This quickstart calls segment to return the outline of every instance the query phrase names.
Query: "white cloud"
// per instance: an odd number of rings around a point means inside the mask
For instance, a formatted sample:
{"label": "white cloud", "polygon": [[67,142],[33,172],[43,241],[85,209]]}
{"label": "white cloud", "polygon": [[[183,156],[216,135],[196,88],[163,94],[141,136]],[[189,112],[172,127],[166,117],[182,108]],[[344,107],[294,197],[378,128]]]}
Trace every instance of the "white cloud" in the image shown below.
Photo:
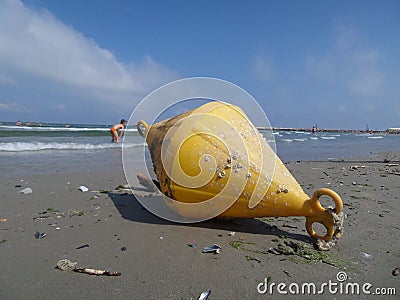
{"label": "white cloud", "polygon": [[[398,117],[400,118],[400,106],[396,106],[398,107],[395,107],[395,111]],[[400,100],[399,101],[400,103]]]}
{"label": "white cloud", "polygon": [[0,85],[7,86],[15,86],[16,84],[16,83],[15,79],[10,76],[5,75],[0,73]]}
{"label": "white cloud", "polygon": [[56,110],[62,111],[65,110],[65,105],[60,103],[58,104],[56,104],[52,107]]}
{"label": "white cloud", "polygon": [[94,101],[100,100],[106,103],[110,102],[123,104],[127,98],[140,97],[162,84],[176,78],[177,74],[154,61],[150,56],[146,57],[139,63],[124,64],[117,60],[114,54],[108,50],[100,47],[97,43],[59,20],[47,10],[34,11],[24,6],[20,1],[10,0],[0,0],[0,68],[23,77],[39,78],[48,85],[53,84],[60,86],[66,92],[74,91],[75,94],[83,94]]}
{"label": "white cloud", "polygon": [[349,83],[349,88],[352,93],[359,96],[366,96],[366,97],[379,95],[383,88],[385,81],[385,74],[379,70],[373,69],[364,69],[364,67],[358,70],[358,76],[352,79]]}
{"label": "white cloud", "polygon": [[334,80],[336,70],[335,69],[335,64],[334,64],[331,56],[327,55],[323,57],[315,57],[308,55],[306,58],[306,64],[308,72],[314,77],[325,80]]}
{"label": "white cloud", "polygon": [[260,80],[265,81],[270,81],[274,78],[272,68],[273,70],[272,63],[272,57],[267,57],[259,55],[258,55],[254,57],[253,61],[253,65],[254,71],[256,75]]}
{"label": "white cloud", "polygon": [[0,112],[26,112],[27,110],[27,108],[16,103],[10,102],[0,102]]}
{"label": "white cloud", "polygon": [[333,30],[336,35],[335,46],[339,48],[346,49],[351,47],[355,44],[359,42],[361,38],[357,28],[351,25],[348,25],[340,21],[336,20],[335,19],[333,26]]}
{"label": "white cloud", "polygon": [[8,110],[10,106],[10,105],[6,103],[1,103],[0,101],[0,110]]}
{"label": "white cloud", "polygon": [[356,95],[363,96],[375,96],[380,94],[384,88],[386,75],[384,71],[380,67],[380,63],[382,59],[381,54],[377,49],[365,49],[361,51],[353,51],[352,57],[353,67],[355,71],[354,77],[349,81],[349,85],[350,91]]}
{"label": "white cloud", "polygon": [[366,105],[366,110],[370,112],[376,111],[374,110],[376,109],[375,105],[369,104]]}
{"label": "white cloud", "polygon": [[350,95],[364,97],[374,97],[385,89],[386,79],[385,69],[383,63],[384,58],[380,50],[372,47],[362,42],[363,40],[355,27],[346,25],[336,22],[334,25],[334,30],[335,40],[331,48],[325,53],[321,55],[309,55],[306,59],[306,64],[309,75],[327,83],[337,85]]}

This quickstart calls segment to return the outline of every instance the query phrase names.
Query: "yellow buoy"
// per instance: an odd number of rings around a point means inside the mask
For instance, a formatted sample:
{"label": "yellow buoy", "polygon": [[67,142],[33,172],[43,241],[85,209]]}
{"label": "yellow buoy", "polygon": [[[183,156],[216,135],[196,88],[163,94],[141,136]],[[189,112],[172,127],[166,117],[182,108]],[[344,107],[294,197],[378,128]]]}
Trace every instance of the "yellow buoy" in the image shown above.
{"label": "yellow buoy", "polygon": [[[336,220],[334,215],[340,213],[343,207],[341,198],[332,190],[323,188],[316,191],[311,198],[306,194],[263,137],[239,107],[223,102],[215,101],[206,104],[196,109],[149,126],[143,121],[138,122],[138,130],[146,139],[150,152],[155,172],[163,194],[176,201],[165,201],[173,210],[186,217],[200,218],[210,216],[238,217],[242,218],[302,216],[306,216],[306,229],[312,237],[330,241],[335,233]],[[323,195],[331,197],[335,204],[335,208],[331,210],[322,207],[318,199]],[[311,226],[316,222],[322,223],[327,230],[326,234],[322,236],[316,233]]]}

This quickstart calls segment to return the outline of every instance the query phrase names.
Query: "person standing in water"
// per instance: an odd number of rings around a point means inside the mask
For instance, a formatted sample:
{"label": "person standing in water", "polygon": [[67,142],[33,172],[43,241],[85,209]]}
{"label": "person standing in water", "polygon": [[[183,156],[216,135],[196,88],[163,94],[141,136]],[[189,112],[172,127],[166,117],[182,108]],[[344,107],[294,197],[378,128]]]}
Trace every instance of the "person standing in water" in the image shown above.
{"label": "person standing in water", "polygon": [[[112,141],[110,142],[114,142],[118,143],[122,137],[124,130],[126,126],[127,122],[125,119],[122,119],[120,123],[119,124],[115,124],[110,130],[110,133],[112,137]],[[118,135],[118,131],[120,131],[120,135]]]}

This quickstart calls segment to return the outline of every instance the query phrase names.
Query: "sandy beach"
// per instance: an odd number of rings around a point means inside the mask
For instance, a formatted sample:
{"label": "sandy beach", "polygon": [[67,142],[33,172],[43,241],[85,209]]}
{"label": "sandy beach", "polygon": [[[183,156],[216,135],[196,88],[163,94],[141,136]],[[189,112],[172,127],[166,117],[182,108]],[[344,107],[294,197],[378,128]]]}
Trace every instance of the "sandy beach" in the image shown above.
{"label": "sandy beach", "polygon": [[[309,196],[319,187],[327,187],[336,191],[343,199],[346,218],[344,236],[332,250],[322,253],[312,249],[313,242],[305,231],[305,218],[278,218],[213,220],[191,225],[177,224],[162,220],[145,210],[128,191],[113,189],[126,183],[122,167],[112,171],[94,171],[13,177],[1,176],[0,243],[2,270],[0,277],[0,299],[155,299],[197,299],[203,291],[212,291],[208,299],[263,299],[280,296],[275,288],[273,295],[258,293],[257,286],[267,278],[269,282],[290,284],[311,282],[317,285],[330,281],[337,281],[337,272],[346,272],[348,282],[372,284],[371,293],[377,288],[395,288],[399,295],[399,276],[392,275],[392,271],[400,265],[399,217],[400,177],[400,153],[383,153],[361,159],[349,159],[342,161],[319,161],[287,162],[287,166]],[[111,277],[89,275],[55,269],[57,261],[64,258],[77,262],[79,266],[121,272],[121,276]],[[300,245],[304,251],[288,255],[277,255],[267,250],[285,242]],[[323,299],[346,298],[344,294],[332,294],[326,291],[320,296],[303,295],[304,298],[318,297]],[[202,248],[218,243],[222,249],[220,254],[202,253]],[[17,194],[26,187],[32,188],[32,194]],[[83,184],[90,190],[84,193],[77,189]],[[395,299],[396,296],[385,295],[378,299]],[[42,238],[35,238],[35,232],[47,234]],[[361,293],[360,298],[373,297]]]}

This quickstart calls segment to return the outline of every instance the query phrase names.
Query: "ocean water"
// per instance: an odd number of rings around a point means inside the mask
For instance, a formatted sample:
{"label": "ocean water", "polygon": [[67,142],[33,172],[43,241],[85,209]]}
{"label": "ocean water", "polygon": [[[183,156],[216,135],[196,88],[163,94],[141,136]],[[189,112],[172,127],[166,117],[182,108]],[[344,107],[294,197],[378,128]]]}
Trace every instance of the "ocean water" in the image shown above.
{"label": "ocean water", "polygon": [[[122,167],[121,153],[122,143],[111,143],[111,136],[109,132],[109,126],[101,125],[72,124],[68,127],[64,124],[48,124],[40,126],[15,126],[15,124],[3,123],[0,127],[0,176],[20,176],[28,174],[70,173],[103,170],[110,170]],[[125,146],[133,149],[137,147],[143,146],[144,140],[137,133],[137,142],[131,143]]]}
{"label": "ocean water", "polygon": [[[41,126],[16,126],[12,123],[2,123],[0,127],[0,176],[22,176],[27,174],[70,173],[75,172],[118,169],[122,169],[122,161],[121,157],[122,143],[116,144],[111,142],[111,137],[109,133],[109,127],[105,125],[72,124],[68,127],[64,124],[48,124]],[[322,160],[366,156],[374,153],[386,151],[400,151],[400,135],[381,135],[337,133],[320,133],[313,135],[307,132],[296,132],[276,131],[274,135],[278,155],[283,161],[294,160]],[[125,146],[135,154],[135,147],[143,147],[144,139],[133,129],[129,129],[132,134]]]}

